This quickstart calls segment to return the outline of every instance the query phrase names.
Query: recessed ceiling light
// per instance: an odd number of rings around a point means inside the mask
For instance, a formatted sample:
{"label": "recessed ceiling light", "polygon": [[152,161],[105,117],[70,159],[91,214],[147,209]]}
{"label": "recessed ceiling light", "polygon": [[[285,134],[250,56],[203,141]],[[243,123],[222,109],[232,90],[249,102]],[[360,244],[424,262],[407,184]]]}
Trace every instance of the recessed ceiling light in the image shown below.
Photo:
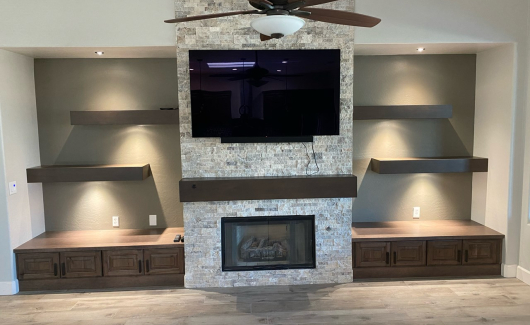
{"label": "recessed ceiling light", "polygon": [[188,70],[192,71],[195,69],[191,68]]}
{"label": "recessed ceiling light", "polygon": [[235,68],[231,70],[236,71],[238,70]]}
{"label": "recessed ceiling light", "polygon": [[102,51],[96,51],[95,53],[100,56],[104,54],[104,52]]}
{"label": "recessed ceiling light", "polygon": [[285,60],[281,62],[284,64],[287,64],[288,62],[289,61]]}
{"label": "recessed ceiling light", "polygon": [[417,51],[421,53],[421,52],[425,51],[425,48],[417,48]]}
{"label": "recessed ceiling light", "polygon": [[281,70],[277,70],[277,72],[281,72]]}

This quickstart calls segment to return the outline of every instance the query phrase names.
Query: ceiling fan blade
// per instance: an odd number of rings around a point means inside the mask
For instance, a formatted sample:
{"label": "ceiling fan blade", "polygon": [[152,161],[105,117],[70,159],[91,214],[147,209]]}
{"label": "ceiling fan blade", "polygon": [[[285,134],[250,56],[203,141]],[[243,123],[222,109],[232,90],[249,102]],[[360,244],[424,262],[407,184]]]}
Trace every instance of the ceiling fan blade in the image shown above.
{"label": "ceiling fan blade", "polygon": [[381,19],[375,17],[354,13],[343,11],[326,9],[316,8],[305,8],[304,6],[303,10],[306,11],[311,12],[311,16],[306,16],[305,18],[317,21],[344,25],[364,27],[373,27],[380,23]]}
{"label": "ceiling fan blade", "polygon": [[273,3],[267,0],[248,0],[249,4],[255,8],[261,10],[268,9],[272,9],[274,5]]}
{"label": "ceiling fan blade", "polygon": [[[338,1],[336,0],[304,0],[305,4],[302,7],[302,8],[319,5],[322,4]],[[293,0],[289,2],[294,2],[297,0]]]}
{"label": "ceiling fan blade", "polygon": [[163,22],[170,23],[174,23],[192,21],[208,19],[215,18],[230,16],[238,15],[255,14],[260,12],[257,10],[249,10],[247,11],[242,11],[230,12],[214,14],[195,16],[179,18],[174,19],[166,20]]}
{"label": "ceiling fan blade", "polygon": [[262,34],[260,34],[260,40],[263,41],[267,41],[272,39],[272,37]]}

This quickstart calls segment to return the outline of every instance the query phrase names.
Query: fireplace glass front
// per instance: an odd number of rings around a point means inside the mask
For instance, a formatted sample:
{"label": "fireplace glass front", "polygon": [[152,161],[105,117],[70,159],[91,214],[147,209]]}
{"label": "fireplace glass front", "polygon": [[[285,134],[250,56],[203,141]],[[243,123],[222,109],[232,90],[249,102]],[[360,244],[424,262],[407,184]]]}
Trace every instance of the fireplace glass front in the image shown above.
{"label": "fireplace glass front", "polygon": [[221,218],[222,236],[222,271],[276,270],[283,269],[315,268],[315,216],[274,216],[270,217],[249,217]]}

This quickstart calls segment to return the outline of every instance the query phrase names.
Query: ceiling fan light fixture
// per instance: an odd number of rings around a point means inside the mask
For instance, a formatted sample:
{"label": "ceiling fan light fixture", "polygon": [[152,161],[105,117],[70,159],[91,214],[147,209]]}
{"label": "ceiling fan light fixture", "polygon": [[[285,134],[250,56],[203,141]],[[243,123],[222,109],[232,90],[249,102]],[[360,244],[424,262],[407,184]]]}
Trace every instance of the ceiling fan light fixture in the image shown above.
{"label": "ceiling fan light fixture", "polygon": [[252,28],[258,32],[266,36],[281,35],[285,36],[294,34],[299,30],[305,25],[305,21],[302,19],[294,16],[286,15],[270,15],[254,19],[251,23]]}

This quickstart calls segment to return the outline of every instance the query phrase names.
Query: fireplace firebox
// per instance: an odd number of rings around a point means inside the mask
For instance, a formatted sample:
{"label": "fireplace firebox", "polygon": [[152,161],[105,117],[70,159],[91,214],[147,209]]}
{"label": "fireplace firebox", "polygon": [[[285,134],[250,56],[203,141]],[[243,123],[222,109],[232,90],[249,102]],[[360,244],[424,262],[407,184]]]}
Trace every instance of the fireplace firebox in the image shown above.
{"label": "fireplace firebox", "polygon": [[222,264],[222,271],[245,271],[316,268],[315,255],[315,215],[311,216],[287,216],[253,217],[221,218]]}

